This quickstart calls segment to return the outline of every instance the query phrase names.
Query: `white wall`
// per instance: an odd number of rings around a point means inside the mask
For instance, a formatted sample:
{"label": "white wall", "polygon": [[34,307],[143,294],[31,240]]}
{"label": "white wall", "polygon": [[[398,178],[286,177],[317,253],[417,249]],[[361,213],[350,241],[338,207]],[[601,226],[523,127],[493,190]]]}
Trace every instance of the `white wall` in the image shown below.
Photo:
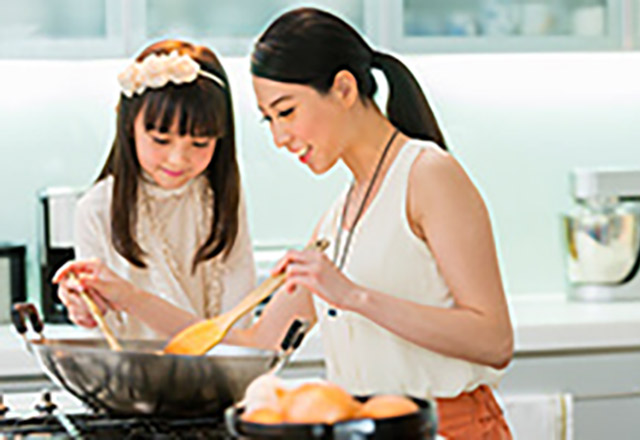
{"label": "white wall", "polygon": [[[611,165],[640,166],[640,53],[608,53],[604,54],[522,54],[417,56],[404,58],[427,90],[447,135],[452,150],[479,185],[492,214],[505,281],[510,293],[546,292],[563,290],[563,280],[559,212],[569,206],[567,175],[574,166]],[[125,60],[60,62],[28,61],[0,61],[0,191],[1,197],[0,240],[29,241],[31,272],[35,274],[36,190],[49,185],[89,185],[102,164],[113,135],[118,88],[115,78]],[[267,127],[259,124],[260,117],[251,91],[247,58],[223,59],[232,80],[242,169],[249,198],[252,233],[257,244],[304,243],[321,213],[347,179],[342,168],[328,176],[315,177],[295,159],[273,147]]]}

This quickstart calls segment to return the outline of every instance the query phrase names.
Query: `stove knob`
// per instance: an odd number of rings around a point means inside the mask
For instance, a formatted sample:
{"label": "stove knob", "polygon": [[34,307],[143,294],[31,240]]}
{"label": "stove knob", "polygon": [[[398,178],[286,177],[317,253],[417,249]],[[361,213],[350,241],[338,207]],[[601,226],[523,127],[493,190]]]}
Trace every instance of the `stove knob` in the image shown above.
{"label": "stove knob", "polygon": [[5,415],[9,410],[9,409],[4,403],[4,399],[2,394],[0,394],[0,417]]}
{"label": "stove knob", "polygon": [[40,401],[36,403],[35,408],[39,411],[43,413],[51,414],[58,406],[52,401],[51,392],[48,390],[44,390],[41,395]]}

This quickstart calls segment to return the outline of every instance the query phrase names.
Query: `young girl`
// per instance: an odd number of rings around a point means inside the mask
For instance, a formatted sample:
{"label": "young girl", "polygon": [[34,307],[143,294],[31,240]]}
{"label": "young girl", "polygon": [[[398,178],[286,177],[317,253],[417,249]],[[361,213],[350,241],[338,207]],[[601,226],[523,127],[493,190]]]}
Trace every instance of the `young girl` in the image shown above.
{"label": "young girl", "polygon": [[[119,77],[122,92],[118,106],[117,130],[111,151],[96,184],[79,201],[76,213],[75,253],[79,259],[97,258],[117,274],[140,288],[152,291],[193,319],[212,317],[232,307],[255,285],[255,270],[236,156],[231,94],[225,71],[214,53],[207,48],[176,40],[157,42],[145,49]],[[120,338],[154,338],[165,336],[165,328],[171,329],[171,319],[151,310],[146,325],[139,318],[125,315],[123,321],[108,313],[107,320]],[[74,322],[90,328],[96,325],[84,304],[72,291],[74,286],[64,282],[59,288],[59,295]],[[97,299],[103,311],[109,310],[98,295]]]}

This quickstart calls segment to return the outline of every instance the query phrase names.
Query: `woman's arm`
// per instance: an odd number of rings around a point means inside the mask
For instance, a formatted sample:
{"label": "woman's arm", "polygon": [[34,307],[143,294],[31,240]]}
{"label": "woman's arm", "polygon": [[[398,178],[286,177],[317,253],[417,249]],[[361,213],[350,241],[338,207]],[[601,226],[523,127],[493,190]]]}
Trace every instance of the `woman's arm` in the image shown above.
{"label": "woman's arm", "polygon": [[[307,288],[301,287],[294,289],[279,289],[268,303],[257,322],[248,329],[233,329],[224,339],[224,343],[257,347],[267,349],[277,349],[286,332],[294,320],[299,319],[308,321],[310,325],[309,329],[314,326],[317,321],[312,295]],[[310,243],[314,242],[317,238],[319,229],[324,220],[324,215],[314,229]],[[279,273],[284,270],[283,259],[272,269],[272,275]]]}
{"label": "woman's arm", "polygon": [[421,154],[412,167],[408,195],[408,213],[412,228],[428,245],[455,300],[455,306],[449,309],[420,305],[377,292],[359,289],[351,308],[402,337],[439,353],[499,368],[505,367],[511,359],[513,348],[513,333],[499,270],[489,215],[480,195],[460,165],[449,154],[427,150]]}
{"label": "woman's arm", "polygon": [[344,276],[327,257],[304,252],[290,251],[282,263],[287,272],[287,281],[282,289],[291,289],[303,285],[335,307],[359,313],[399,336],[420,346],[442,354],[497,368],[505,367],[511,360],[513,349],[513,334],[505,296],[501,281],[488,213],[479,194],[459,164],[448,154],[434,149],[423,152],[412,166],[407,201],[408,215],[412,228],[428,245],[436,260],[455,301],[453,308],[427,306],[359,286]]}
{"label": "woman's arm", "polygon": [[287,330],[296,318],[310,322],[310,329],[316,322],[316,317],[311,295],[306,289],[300,288],[292,294],[286,293],[281,289],[276,292],[263,311],[257,322],[247,329],[234,329],[225,337],[224,342],[229,344],[255,347],[265,349],[277,349]]}

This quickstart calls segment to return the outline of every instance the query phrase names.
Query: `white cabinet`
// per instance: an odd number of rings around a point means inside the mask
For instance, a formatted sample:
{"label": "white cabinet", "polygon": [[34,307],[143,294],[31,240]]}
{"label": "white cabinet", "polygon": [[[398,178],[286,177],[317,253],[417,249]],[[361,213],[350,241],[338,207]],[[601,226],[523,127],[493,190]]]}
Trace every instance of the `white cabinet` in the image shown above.
{"label": "white cabinet", "polygon": [[[137,0],[132,2],[131,11],[132,47],[134,51],[144,45],[148,40],[175,37],[191,38],[215,48],[218,53],[229,55],[244,55],[250,52],[252,45],[256,38],[274,18],[284,11],[309,4],[298,0],[272,0],[266,1],[244,0],[182,0],[178,2],[174,0]],[[368,0],[318,0],[314,5],[337,13],[351,22],[356,28],[368,34],[369,29],[365,21],[365,5]]]}
{"label": "white cabinet", "polygon": [[0,58],[97,58],[123,56],[125,44],[125,28],[123,24],[124,0],[21,0],[20,2],[12,1],[4,1],[0,3]]}
{"label": "white cabinet", "polygon": [[222,55],[248,55],[255,39],[277,15],[286,10],[306,5],[316,6],[337,13],[366,35],[370,42],[403,53],[500,52],[600,50],[634,49],[640,47],[638,0],[326,0],[307,2],[299,0],[180,0],[24,0],[20,2],[4,1],[0,6],[0,58],[84,58],[127,57],[136,53],[151,40],[176,37],[193,40],[212,46]]}
{"label": "white cabinet", "polygon": [[625,19],[632,3],[622,0],[435,0],[426,2],[419,0],[405,0],[389,4],[389,15],[393,17],[393,24],[389,32],[391,47],[407,52],[496,52],[513,51],[517,52],[544,51],[606,50],[630,48],[624,37],[629,33]]}
{"label": "white cabinet", "polygon": [[545,352],[517,354],[500,386],[500,393],[504,395],[549,395],[570,394],[573,399],[573,428],[574,438],[579,440],[622,439],[636,439],[640,430],[640,348],[555,352]]}

